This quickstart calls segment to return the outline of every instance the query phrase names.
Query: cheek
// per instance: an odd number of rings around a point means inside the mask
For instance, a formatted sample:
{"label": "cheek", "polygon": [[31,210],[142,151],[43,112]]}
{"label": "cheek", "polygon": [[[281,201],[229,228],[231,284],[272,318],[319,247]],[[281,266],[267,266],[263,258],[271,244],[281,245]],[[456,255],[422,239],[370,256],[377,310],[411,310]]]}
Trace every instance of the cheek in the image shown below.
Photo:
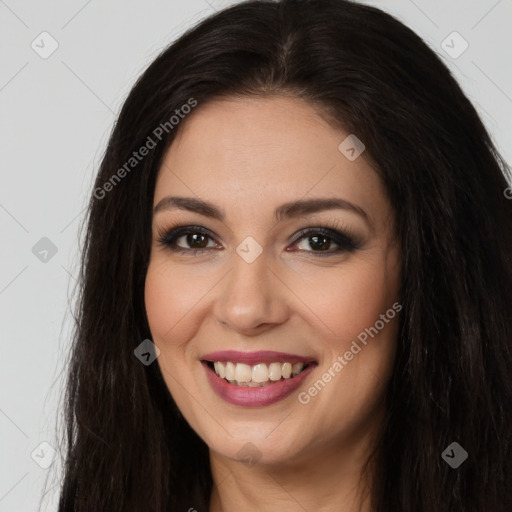
{"label": "cheek", "polygon": [[163,345],[164,349],[176,349],[180,347],[173,340],[177,341],[190,339],[200,320],[201,300],[213,286],[214,282],[210,276],[201,276],[199,272],[192,272],[192,265],[189,272],[185,269],[181,268],[179,272],[168,262],[156,258],[150,264],[147,272],[145,286],[145,301],[146,311],[151,332],[157,345]]}
{"label": "cheek", "polygon": [[301,403],[309,403],[310,412],[314,410],[332,432],[337,432],[340,423],[346,426],[347,432],[369,419],[381,401],[393,369],[401,306],[399,292],[400,280],[399,261],[397,255],[375,256],[364,260],[358,259],[336,270],[330,269],[328,278],[323,278],[319,275],[307,283],[303,282],[297,293],[301,293],[311,313],[306,322],[314,326],[315,342],[321,344],[318,351],[321,355],[320,370],[316,380],[301,395]]}
{"label": "cheek", "polygon": [[176,271],[168,262],[163,262],[155,259],[150,262],[145,281],[145,300],[146,312],[153,341],[160,351],[157,362],[168,389],[179,409],[189,417],[192,413],[190,398],[185,389],[191,389],[193,382],[193,376],[190,371],[190,363],[196,365],[194,348],[186,342],[192,339],[200,324],[200,310],[198,302],[206,292],[204,282]]}
{"label": "cheek", "polygon": [[183,387],[190,388],[190,377],[189,364],[193,353],[185,341],[193,337],[195,328],[192,324],[194,317],[191,312],[201,295],[196,282],[192,280],[194,287],[188,279],[188,287],[177,272],[169,270],[171,266],[152,261],[149,266],[146,278],[145,289],[145,298],[146,312],[153,342],[160,352],[156,361],[169,391],[181,411],[188,411],[187,398],[183,392]]}
{"label": "cheek", "polygon": [[371,261],[359,262],[351,268],[347,267],[323,283],[322,294],[310,294],[311,306],[318,318],[315,323],[324,335],[317,337],[322,340],[325,357],[322,361],[322,372],[318,377],[323,382],[314,383],[303,396],[304,401],[309,400],[312,409],[317,408],[327,425],[335,431],[339,422],[343,422],[349,430],[372,416],[374,410],[381,401],[393,369],[401,306],[399,294],[400,275],[396,257],[392,260],[375,258]]}
{"label": "cheek", "polygon": [[[317,333],[323,333],[319,338],[325,340],[328,350],[338,353],[347,349],[346,345],[351,343],[359,334],[372,327],[377,323],[382,335],[392,330],[388,328],[392,321],[385,322],[383,327],[380,319],[392,306],[398,300],[399,276],[395,266],[390,269],[385,261],[379,262],[377,258],[370,261],[357,261],[350,265],[342,266],[338,269],[331,269],[315,275],[314,279],[298,280],[294,288],[296,295],[300,297],[310,312],[308,323],[317,326]],[[395,311],[391,310],[388,320],[397,316]]]}
{"label": "cheek", "polygon": [[181,307],[179,301],[176,300],[176,294],[172,291],[177,285],[171,275],[167,275],[159,271],[157,266],[151,263],[147,273],[145,285],[145,304],[147,317],[152,334],[155,339],[160,341],[166,337],[178,320]]}

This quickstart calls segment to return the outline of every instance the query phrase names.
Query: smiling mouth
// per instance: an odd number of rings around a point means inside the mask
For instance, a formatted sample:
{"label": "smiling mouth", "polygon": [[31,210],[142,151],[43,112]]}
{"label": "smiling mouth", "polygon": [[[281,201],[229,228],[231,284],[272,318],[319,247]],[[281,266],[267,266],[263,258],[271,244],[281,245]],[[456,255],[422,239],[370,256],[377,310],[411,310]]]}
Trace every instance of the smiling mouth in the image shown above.
{"label": "smiling mouth", "polygon": [[229,361],[220,362],[203,361],[216,375],[230,384],[237,386],[248,387],[262,387],[272,385],[281,381],[293,379],[310,367],[317,364],[314,362],[298,362],[293,364],[290,362],[273,362],[269,364],[261,363],[250,365],[243,363],[236,363]]}

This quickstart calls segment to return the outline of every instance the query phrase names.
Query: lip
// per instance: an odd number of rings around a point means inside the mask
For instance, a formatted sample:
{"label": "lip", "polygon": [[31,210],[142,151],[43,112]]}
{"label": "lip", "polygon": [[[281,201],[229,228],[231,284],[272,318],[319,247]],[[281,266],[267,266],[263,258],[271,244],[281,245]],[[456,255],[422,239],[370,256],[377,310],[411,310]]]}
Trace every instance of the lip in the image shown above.
{"label": "lip", "polygon": [[[227,402],[235,405],[249,407],[260,407],[270,405],[284,399],[299,387],[317,365],[316,362],[312,364],[298,375],[263,387],[255,387],[241,386],[230,384],[224,379],[219,377],[208,365],[207,361],[202,361],[201,363],[206,373],[209,383],[217,395]],[[214,360],[221,362],[223,358]],[[258,362],[264,362],[259,359],[255,364]],[[275,358],[273,362],[279,362]],[[304,360],[300,359],[297,363]],[[288,358],[287,361],[291,362]]]}
{"label": "lip", "polygon": [[251,366],[260,363],[264,363],[269,364],[273,362],[289,362],[292,364],[300,362],[307,363],[311,363],[316,362],[314,358],[280,352],[268,351],[243,352],[230,350],[212,352],[201,357],[201,361],[218,362],[224,362],[243,363]]}

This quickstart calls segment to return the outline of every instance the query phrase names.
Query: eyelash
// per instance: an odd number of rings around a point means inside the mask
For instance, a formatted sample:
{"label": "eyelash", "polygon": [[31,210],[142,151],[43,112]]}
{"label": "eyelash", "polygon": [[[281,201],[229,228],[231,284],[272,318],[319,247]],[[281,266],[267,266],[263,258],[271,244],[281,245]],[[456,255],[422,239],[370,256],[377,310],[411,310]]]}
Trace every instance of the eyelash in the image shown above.
{"label": "eyelash", "polygon": [[[337,255],[343,252],[352,252],[360,248],[360,244],[357,236],[339,222],[327,222],[314,228],[306,228],[301,230],[294,236],[293,245],[295,245],[304,238],[315,235],[321,235],[334,242],[339,248],[333,251],[302,251],[315,254],[315,256],[322,257]],[[158,242],[171,251],[177,253],[186,254],[194,256],[205,251],[211,250],[213,248],[187,249],[182,248],[175,245],[176,240],[184,235],[193,234],[201,234],[215,241],[214,238],[208,230],[199,226],[189,225],[183,225],[178,223],[169,225],[166,228],[158,230]]]}

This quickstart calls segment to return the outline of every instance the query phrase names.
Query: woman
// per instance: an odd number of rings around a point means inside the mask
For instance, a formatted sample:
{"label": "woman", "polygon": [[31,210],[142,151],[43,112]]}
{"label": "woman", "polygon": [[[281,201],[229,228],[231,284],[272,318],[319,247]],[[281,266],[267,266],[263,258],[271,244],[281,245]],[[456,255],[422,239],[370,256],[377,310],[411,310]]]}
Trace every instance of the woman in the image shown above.
{"label": "woman", "polygon": [[503,512],[511,510],[511,304],[512,204],[504,195],[510,173],[473,107],[440,59],[411,30],[378,9],[342,0],[251,1],[215,14],[181,37],[152,63],[128,96],[108,144],[91,199],[81,275],[83,286],[67,390],[67,457],[59,511],[171,511],[291,510]]}

